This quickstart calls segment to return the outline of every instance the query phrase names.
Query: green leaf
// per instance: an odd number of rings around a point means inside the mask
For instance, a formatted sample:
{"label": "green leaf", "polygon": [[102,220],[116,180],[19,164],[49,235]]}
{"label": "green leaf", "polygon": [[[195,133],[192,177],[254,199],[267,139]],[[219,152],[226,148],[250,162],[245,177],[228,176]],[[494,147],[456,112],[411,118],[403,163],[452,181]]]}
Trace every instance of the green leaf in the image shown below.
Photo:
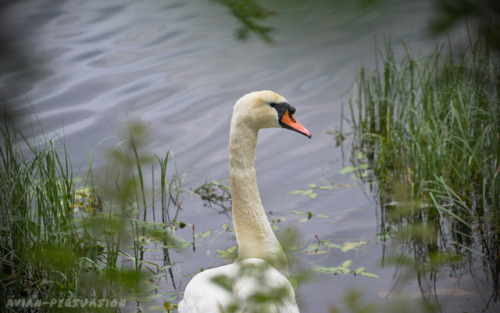
{"label": "green leaf", "polygon": [[350,266],[352,264],[352,260],[347,260],[343,262],[341,266],[346,268]]}
{"label": "green leaf", "polygon": [[334,243],[330,244],[330,247],[340,249],[344,248],[343,247],[343,246],[336,244],[332,244]]}
{"label": "green leaf", "polygon": [[162,299],[166,302],[170,302],[176,300],[178,298],[177,295],[173,295],[165,299]]}
{"label": "green leaf", "polygon": [[212,234],[213,230],[208,230],[202,233],[197,234],[197,237],[203,238],[207,238],[208,237]]}
{"label": "green leaf", "polygon": [[381,278],[376,274],[368,272],[363,272],[365,271],[358,273],[360,275],[365,277],[374,278]]}
{"label": "green leaf", "polygon": [[237,244],[226,250],[222,250],[216,249],[217,257],[225,259],[230,259],[234,258],[236,250],[237,250]]}
{"label": "green leaf", "polygon": [[[362,242],[363,241],[355,243],[351,242],[344,242],[343,244],[340,248],[342,252],[346,252],[350,250],[356,249],[356,248],[369,242],[370,241],[366,241]],[[338,246],[335,246],[335,248],[338,248]]]}
{"label": "green leaf", "polygon": [[316,216],[317,218],[321,218],[326,219],[331,218],[331,216],[322,214],[317,214]]}
{"label": "green leaf", "polygon": [[319,267],[314,267],[314,270],[322,273],[326,273],[335,275],[342,274],[347,274],[351,272],[352,271],[348,268],[340,266],[336,267],[321,267],[317,266]]}
{"label": "green leaf", "polygon": [[309,194],[309,196],[311,199],[315,199],[317,197],[317,193],[312,192],[312,193]]}
{"label": "green leaf", "polygon": [[317,186],[313,183],[309,184],[309,187],[313,189],[317,188],[315,187]]}
{"label": "green leaf", "polygon": [[297,215],[306,215],[307,213],[302,211],[296,210],[292,210],[291,213]]}
{"label": "green leaf", "polygon": [[369,168],[368,164],[366,163],[362,163],[359,167],[360,169],[364,169],[365,170]]}
{"label": "green leaf", "polygon": [[153,300],[158,298],[163,297],[163,295],[158,293],[156,294],[150,295],[144,298],[148,300]]}
{"label": "green leaf", "polygon": [[318,272],[334,274],[338,273],[338,267],[330,267],[314,266],[314,268],[313,269]]}
{"label": "green leaf", "polygon": [[306,251],[309,252],[315,251],[319,249],[320,245],[316,243],[314,244],[312,244],[307,247]]}
{"label": "green leaf", "polygon": [[345,167],[338,172],[343,175],[349,173],[356,171],[358,168],[354,166],[350,165],[352,166],[349,166]]}
{"label": "green leaf", "polygon": [[306,191],[304,190],[294,190],[296,191],[291,191],[290,194],[302,194]]}
{"label": "green leaf", "polygon": [[325,186],[320,186],[319,189],[324,190],[332,189],[336,187],[335,185],[323,185]]}
{"label": "green leaf", "polygon": [[305,195],[309,195],[313,193],[313,190],[311,189],[307,189],[309,190],[306,190],[301,194]]}

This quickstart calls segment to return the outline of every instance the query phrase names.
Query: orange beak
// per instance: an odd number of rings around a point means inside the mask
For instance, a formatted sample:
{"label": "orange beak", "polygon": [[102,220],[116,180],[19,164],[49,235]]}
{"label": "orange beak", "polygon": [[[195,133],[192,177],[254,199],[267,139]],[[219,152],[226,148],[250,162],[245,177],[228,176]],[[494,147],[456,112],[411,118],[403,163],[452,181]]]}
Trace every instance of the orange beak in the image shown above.
{"label": "orange beak", "polygon": [[302,134],[310,138],[311,138],[311,133],[297,121],[294,119],[293,115],[289,114],[289,113],[288,109],[283,115],[282,120],[281,118],[280,124],[285,128],[287,128],[293,130]]}

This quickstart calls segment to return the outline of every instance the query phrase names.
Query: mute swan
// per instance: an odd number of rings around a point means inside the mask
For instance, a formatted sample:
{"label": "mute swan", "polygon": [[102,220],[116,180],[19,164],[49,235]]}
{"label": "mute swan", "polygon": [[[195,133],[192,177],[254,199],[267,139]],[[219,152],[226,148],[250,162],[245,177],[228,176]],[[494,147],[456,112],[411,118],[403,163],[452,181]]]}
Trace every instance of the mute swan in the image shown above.
{"label": "mute swan", "polygon": [[273,231],[262,206],[257,184],[254,163],[258,129],[275,127],[293,130],[311,138],[311,133],[294,119],[295,108],[288,104],[285,98],[271,91],[264,90],[247,94],[238,100],[234,106],[230,132],[229,151],[233,220],[238,246],[238,257],[234,263],[204,271],[196,275],[186,287],[183,300],[178,304],[179,313],[219,313],[236,312],[255,313],[259,312],[278,313],[299,313],[294,291],[288,279],[288,264],[284,253]]}

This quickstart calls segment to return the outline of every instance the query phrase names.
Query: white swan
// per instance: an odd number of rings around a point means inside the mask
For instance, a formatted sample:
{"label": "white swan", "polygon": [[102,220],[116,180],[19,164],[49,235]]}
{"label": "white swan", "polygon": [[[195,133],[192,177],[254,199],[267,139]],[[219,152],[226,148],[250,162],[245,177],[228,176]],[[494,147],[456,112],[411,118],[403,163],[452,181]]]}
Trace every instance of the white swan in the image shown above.
{"label": "white swan", "polygon": [[260,91],[247,94],[237,101],[234,108],[231,124],[229,147],[230,155],[230,178],[232,201],[233,220],[238,246],[238,258],[234,263],[204,271],[196,275],[186,287],[183,300],[178,304],[179,313],[220,313],[236,312],[255,313],[259,312],[278,313],[299,313],[294,291],[288,279],[288,264],[284,253],[272,229],[260,200],[254,165],[256,143],[259,129],[272,127],[285,128],[296,131],[310,138],[311,133],[293,118],[295,110],[283,97],[271,91]]}

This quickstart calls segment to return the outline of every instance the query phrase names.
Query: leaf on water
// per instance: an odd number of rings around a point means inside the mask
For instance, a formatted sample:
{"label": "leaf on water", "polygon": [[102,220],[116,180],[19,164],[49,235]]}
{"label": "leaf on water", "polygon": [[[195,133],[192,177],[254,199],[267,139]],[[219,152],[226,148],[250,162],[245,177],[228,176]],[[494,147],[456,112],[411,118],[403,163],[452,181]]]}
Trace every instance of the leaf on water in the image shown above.
{"label": "leaf on water", "polygon": [[338,172],[343,175],[349,173],[356,171],[358,168],[354,166],[350,165],[352,166],[349,166],[345,167]]}
{"label": "leaf on water", "polygon": [[333,248],[341,249],[344,247],[341,245],[331,243],[329,246]]}
{"label": "leaf on water", "polygon": [[366,272],[364,267],[361,267],[355,270],[354,271],[349,268],[352,264],[352,260],[346,260],[340,266],[334,267],[313,266],[313,270],[318,271],[316,272],[331,274],[335,275],[342,274],[348,274],[352,273],[355,275],[360,275],[365,277],[376,278],[380,278],[377,274]]}
{"label": "leaf on water", "polygon": [[222,250],[216,249],[217,257],[225,259],[233,259],[234,257],[235,252],[237,248],[237,244],[226,250]]}
{"label": "leaf on water", "polygon": [[318,243],[314,243],[316,244],[312,244],[307,247],[306,250],[307,251],[309,252],[318,250],[320,246]]}
{"label": "leaf on water", "polygon": [[317,218],[321,218],[326,219],[331,218],[331,216],[322,214],[317,214],[316,216]]}
{"label": "leaf on water", "polygon": [[307,213],[302,211],[296,210],[292,210],[291,213],[297,215],[306,215]]}
{"label": "leaf on water", "polygon": [[360,275],[365,277],[374,278],[381,278],[376,274],[368,272],[363,272],[365,271],[358,273]]}
{"label": "leaf on water", "polygon": [[309,184],[309,187],[313,189],[317,188],[315,187],[317,186],[313,183]]}
{"label": "leaf on water", "polygon": [[163,295],[158,293],[156,294],[150,295],[145,298],[145,299],[149,300],[153,300],[158,298],[163,297]]}
{"label": "leaf on water", "polygon": [[207,238],[208,237],[212,234],[213,230],[208,230],[202,233],[197,234],[197,237],[203,238]]}
{"label": "leaf on water", "polygon": [[296,191],[291,191],[290,194],[302,194],[306,191],[304,190],[294,190]]}
{"label": "leaf on water", "polygon": [[336,187],[335,185],[323,185],[325,186],[320,186],[319,189],[324,190],[332,189]]}
{"label": "leaf on water", "polygon": [[163,301],[166,301],[168,302],[176,300],[178,298],[177,295],[172,295],[174,296],[171,296],[168,298]]}
{"label": "leaf on water", "polygon": [[315,265],[314,270],[319,272],[331,274],[335,275],[342,274],[347,274],[351,272],[352,271],[348,268],[340,266],[336,267],[324,267],[316,266]]}
{"label": "leaf on water", "polygon": [[325,273],[327,273],[334,274],[338,272],[338,267],[330,267],[314,266],[313,269],[318,272]]}
{"label": "leaf on water", "polygon": [[369,242],[370,241],[365,241],[363,242],[359,242],[355,243],[351,242],[345,242],[341,248],[341,251],[344,252],[354,249]]}
{"label": "leaf on water", "polygon": [[301,194],[305,195],[309,195],[313,193],[313,190],[311,189],[310,189],[303,191],[303,193]]}
{"label": "leaf on water", "polygon": [[311,199],[315,199],[317,197],[317,193],[312,192],[308,194]]}

